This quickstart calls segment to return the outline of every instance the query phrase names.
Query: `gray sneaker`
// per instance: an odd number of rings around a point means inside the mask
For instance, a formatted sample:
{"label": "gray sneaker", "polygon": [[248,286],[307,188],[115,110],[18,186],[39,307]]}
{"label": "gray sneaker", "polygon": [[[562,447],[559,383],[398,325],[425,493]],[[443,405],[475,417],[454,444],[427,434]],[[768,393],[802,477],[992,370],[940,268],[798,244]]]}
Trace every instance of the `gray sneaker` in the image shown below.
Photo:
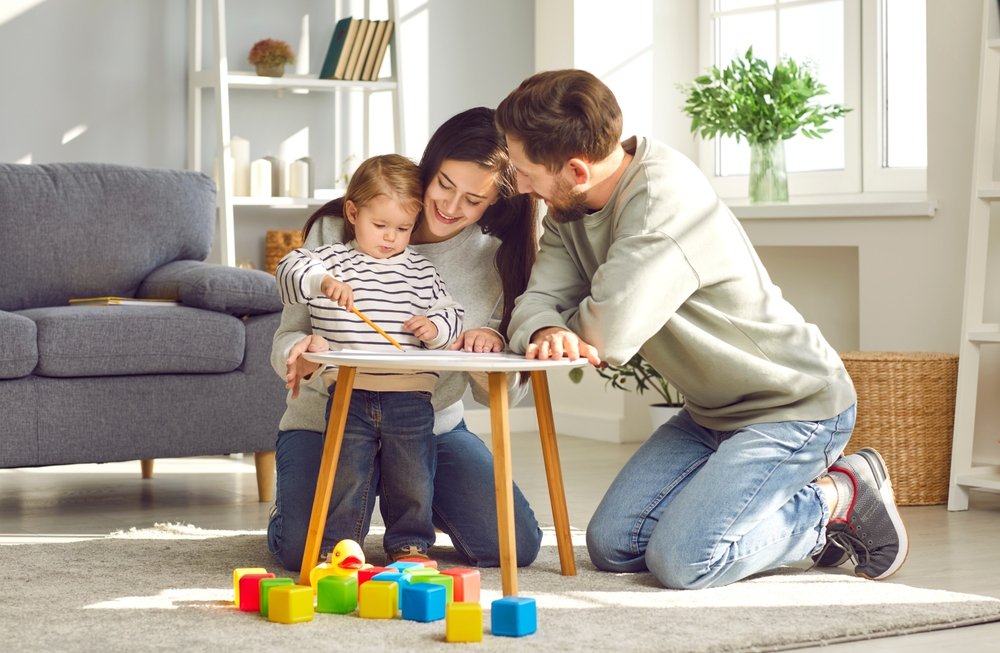
{"label": "gray sneaker", "polygon": [[908,553],[908,542],[905,528],[895,503],[893,491],[884,460],[874,449],[864,448],[855,453],[838,459],[829,470],[845,473],[852,481],[855,489],[854,499],[845,519],[831,520],[827,527],[827,548],[815,556],[832,564],[834,555],[826,552],[836,545],[849,554],[856,562],[855,575],[877,580],[889,577],[901,567]]}

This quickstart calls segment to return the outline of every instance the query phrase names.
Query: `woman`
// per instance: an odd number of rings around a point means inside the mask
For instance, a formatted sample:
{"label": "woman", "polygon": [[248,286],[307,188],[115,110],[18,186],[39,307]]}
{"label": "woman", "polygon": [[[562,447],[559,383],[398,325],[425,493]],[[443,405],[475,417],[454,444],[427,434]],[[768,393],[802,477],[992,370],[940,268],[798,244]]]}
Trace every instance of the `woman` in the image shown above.
{"label": "woman", "polygon": [[[445,122],[431,137],[420,163],[424,197],[424,213],[411,237],[412,248],[433,262],[456,300],[464,307],[466,328],[454,346],[471,352],[500,351],[515,299],[525,289],[537,246],[535,204],[528,196],[517,194],[514,168],[509,163],[505,143],[493,125],[493,110],[481,107],[464,111]],[[287,409],[280,423],[276,449],[277,486],[276,501],[268,527],[268,547],[286,569],[297,570],[301,564],[322,450],[327,394],[318,378],[300,384],[317,367],[301,358],[302,352],[327,350],[327,342],[311,333],[308,310],[301,306],[286,306],[273,342],[271,363],[290,388]],[[434,391],[437,466],[434,479],[433,524],[450,537],[457,551],[471,566],[500,566],[492,456],[481,440],[465,427],[462,398],[470,384],[476,401],[489,402],[483,379],[464,373],[442,373]],[[521,490],[514,486],[517,565],[529,565],[538,554],[542,532]],[[306,248],[342,240],[342,221],[337,201],[322,206],[305,222]],[[522,397],[526,389],[512,374],[512,401]],[[322,556],[336,544],[324,538],[320,551]]]}

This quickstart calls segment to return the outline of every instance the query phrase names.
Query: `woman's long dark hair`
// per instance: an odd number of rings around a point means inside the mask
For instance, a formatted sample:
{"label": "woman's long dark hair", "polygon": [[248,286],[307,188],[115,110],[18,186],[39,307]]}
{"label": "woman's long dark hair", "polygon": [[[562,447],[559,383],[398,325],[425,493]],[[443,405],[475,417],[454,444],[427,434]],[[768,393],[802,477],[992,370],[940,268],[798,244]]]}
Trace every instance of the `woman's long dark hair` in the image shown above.
{"label": "woman's long dark hair", "polygon": [[[516,173],[510,162],[504,137],[499,133],[494,123],[494,110],[484,107],[477,107],[462,112],[445,121],[431,136],[419,164],[422,188],[426,191],[445,160],[472,162],[493,174],[499,193],[498,201],[486,209],[478,224],[483,233],[494,236],[500,240],[494,262],[502,284],[504,306],[499,330],[506,335],[515,300],[525,290],[537,250],[537,205],[530,196],[517,194]],[[343,198],[337,198],[317,209],[307,220],[303,228],[304,239],[316,221],[325,216],[343,216]]]}
{"label": "woman's long dark hair", "polygon": [[501,241],[494,262],[501,280],[504,304],[500,332],[506,334],[515,300],[525,290],[537,250],[537,206],[530,196],[517,194],[516,173],[509,159],[505,140],[494,125],[494,110],[484,107],[477,107],[462,112],[445,121],[430,138],[419,164],[423,186],[425,190],[433,181],[445,160],[471,162],[492,173],[499,192],[498,200],[485,211],[478,224],[483,233],[494,236]]}

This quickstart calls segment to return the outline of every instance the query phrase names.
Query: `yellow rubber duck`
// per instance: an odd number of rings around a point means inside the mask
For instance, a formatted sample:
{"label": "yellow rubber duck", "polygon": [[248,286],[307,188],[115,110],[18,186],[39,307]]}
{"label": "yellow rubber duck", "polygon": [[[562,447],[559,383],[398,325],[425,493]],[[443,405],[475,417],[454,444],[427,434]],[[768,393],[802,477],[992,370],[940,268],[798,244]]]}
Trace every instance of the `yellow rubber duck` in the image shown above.
{"label": "yellow rubber duck", "polygon": [[319,564],[310,571],[310,585],[316,590],[318,581],[323,577],[328,575],[345,576],[357,575],[358,571],[373,566],[365,563],[365,558],[363,550],[359,544],[353,540],[346,539],[339,541],[328,555],[327,561]]}

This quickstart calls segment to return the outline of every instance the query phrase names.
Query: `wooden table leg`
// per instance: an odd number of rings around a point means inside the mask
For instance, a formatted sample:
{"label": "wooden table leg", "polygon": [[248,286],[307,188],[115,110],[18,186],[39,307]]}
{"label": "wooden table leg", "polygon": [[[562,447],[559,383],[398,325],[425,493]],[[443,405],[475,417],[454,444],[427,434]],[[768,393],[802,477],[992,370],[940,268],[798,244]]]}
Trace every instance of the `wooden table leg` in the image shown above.
{"label": "wooden table leg", "polygon": [[576,569],[571,538],[569,530],[569,522],[557,443],[546,371],[531,371],[531,377],[543,457],[548,486],[562,574],[567,575],[576,575]]}
{"label": "wooden table leg", "polygon": [[514,528],[513,493],[513,483],[510,453],[510,443],[507,374],[503,372],[488,372],[494,467],[494,475],[496,499],[502,590],[503,596],[517,596],[517,583],[516,547]]}
{"label": "wooden table leg", "polygon": [[324,440],[324,444],[310,521],[300,570],[299,585],[310,585],[310,572],[317,564],[337,466],[352,393],[356,367],[342,367],[338,371],[331,409]]}

